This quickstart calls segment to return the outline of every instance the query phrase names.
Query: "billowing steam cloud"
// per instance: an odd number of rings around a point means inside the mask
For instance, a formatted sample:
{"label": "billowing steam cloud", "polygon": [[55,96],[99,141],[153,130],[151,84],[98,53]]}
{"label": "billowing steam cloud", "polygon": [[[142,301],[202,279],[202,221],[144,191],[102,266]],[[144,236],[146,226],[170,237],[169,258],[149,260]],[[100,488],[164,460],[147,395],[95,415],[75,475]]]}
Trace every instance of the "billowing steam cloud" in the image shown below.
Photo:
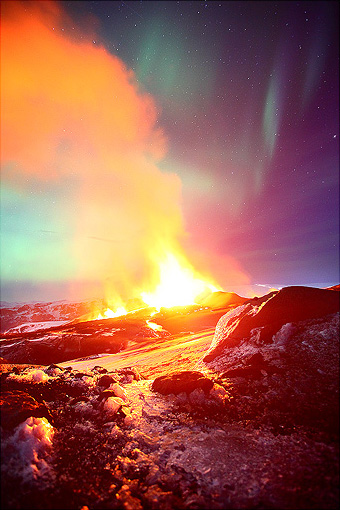
{"label": "billowing steam cloud", "polygon": [[[184,235],[180,204],[181,196],[181,182],[175,174],[163,174],[156,165],[166,152],[166,138],[157,124],[157,109],[153,98],[139,91],[133,74],[120,59],[112,55],[101,45],[76,31],[58,4],[51,2],[4,2],[2,18],[2,149],[3,181],[14,189],[19,189],[25,194],[33,188],[44,194],[48,189],[59,188],[59,197],[64,197],[56,212],[62,207],[67,218],[69,242],[67,255],[74,280],[107,281],[121,294],[129,294],[132,288],[143,284],[152,271],[153,253],[179,248]],[[54,278],[58,278],[58,262],[50,255]]]}

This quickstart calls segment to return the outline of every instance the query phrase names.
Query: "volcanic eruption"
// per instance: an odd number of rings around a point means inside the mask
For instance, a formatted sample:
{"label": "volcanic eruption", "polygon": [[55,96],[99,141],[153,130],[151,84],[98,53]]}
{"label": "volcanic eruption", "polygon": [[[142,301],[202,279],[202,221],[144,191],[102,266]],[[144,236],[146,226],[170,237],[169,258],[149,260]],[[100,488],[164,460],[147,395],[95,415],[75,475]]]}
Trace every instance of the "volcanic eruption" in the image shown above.
{"label": "volcanic eruption", "polygon": [[[310,4],[338,6],[336,2],[294,3],[292,26],[302,28],[307,40],[286,37],[291,28],[286,4],[228,2],[59,2],[49,1],[2,1],[2,125],[2,205],[4,212],[1,277],[7,289],[13,289],[21,302],[1,302],[0,376],[2,504],[4,508],[148,510],[202,510],[232,508],[338,508],[339,369],[339,286],[316,286],[271,284],[258,284],[266,294],[254,298],[249,287],[245,295],[237,289],[251,281],[243,268],[261,266],[272,276],[284,259],[286,272],[294,271],[320,260],[308,243],[315,224],[300,222],[318,202],[292,197],[286,203],[273,192],[291,180],[306,197],[319,193],[321,174],[328,208],[332,208],[330,171],[313,172],[313,186],[306,187],[301,146],[308,145],[307,124],[326,126],[295,108],[294,117],[286,116],[283,107],[294,108],[298,97],[307,101],[310,91],[300,89],[297,81],[314,82],[314,70],[301,68],[307,57]],[[127,42],[133,44],[133,60],[118,57],[120,26],[130,22],[136,16],[148,35],[139,54],[139,26],[133,21]],[[279,58],[276,62],[271,36],[281,21],[290,56],[298,46],[298,81],[283,58],[285,44],[279,44]],[[317,39],[312,49],[318,56],[319,75],[326,47],[319,44],[327,20],[317,16]],[[162,97],[153,89],[155,74],[141,80],[151,61],[162,71]],[[325,233],[313,247],[334,241],[322,207],[319,227]],[[187,71],[191,75],[185,93],[197,93],[195,112],[180,98]],[[202,60],[208,46],[201,42],[213,32],[208,26],[222,30],[212,43],[213,58]],[[96,24],[96,8],[109,24],[110,38]],[[199,47],[193,52],[186,46],[198,26]],[[172,141],[171,123],[189,136]],[[258,11],[267,21],[270,37],[259,29]],[[209,62],[223,64],[223,73],[208,73]],[[202,89],[196,88],[195,62],[200,64]],[[260,34],[259,52],[249,35],[255,28]],[[90,17],[81,19],[66,13],[86,9]],[[241,35],[232,60],[233,31]],[[240,56],[246,46],[253,73]],[[180,22],[178,35],[171,22],[172,11]],[[234,24],[231,15],[239,9],[245,11]],[[268,43],[270,64],[261,61]],[[240,111],[239,94],[249,91]],[[192,135],[191,126],[199,131],[199,145]],[[208,123],[206,104],[215,112]],[[302,133],[294,147],[295,126]],[[195,153],[186,169],[186,152]],[[331,155],[330,140],[321,142]],[[165,32],[171,35],[171,45],[166,46]],[[312,173],[309,153],[306,175]],[[274,212],[284,210],[280,223]],[[150,26],[139,13],[150,15]],[[307,243],[309,261],[302,258]],[[286,169],[279,181],[275,171]],[[277,227],[285,228],[280,242]],[[322,159],[328,169],[334,162]],[[207,19],[215,11],[214,24]],[[334,128],[327,125],[327,138]]]}
{"label": "volcanic eruption", "polygon": [[[34,202],[44,196],[43,210],[38,212],[34,235],[25,234],[25,244],[15,258],[22,280],[53,284],[66,283],[64,298],[77,299],[97,293],[106,299],[111,312],[103,310],[104,316],[125,313],[127,299],[141,299],[148,305],[157,307],[192,303],[197,295],[221,288],[212,276],[207,257],[194,255],[188,235],[185,231],[181,205],[181,183],[178,176],[160,170],[159,163],[166,152],[167,139],[158,122],[158,106],[149,94],[142,92],[134,74],[119,58],[109,53],[100,41],[77,30],[58,3],[48,2],[30,2],[29,13],[21,2],[9,2],[4,6],[2,28],[2,60],[4,72],[2,76],[2,157],[4,196],[14,203],[23,197],[34,210]],[[228,258],[223,270],[223,281],[244,283],[247,278],[236,262]],[[3,279],[11,279],[12,262],[5,259]]]}

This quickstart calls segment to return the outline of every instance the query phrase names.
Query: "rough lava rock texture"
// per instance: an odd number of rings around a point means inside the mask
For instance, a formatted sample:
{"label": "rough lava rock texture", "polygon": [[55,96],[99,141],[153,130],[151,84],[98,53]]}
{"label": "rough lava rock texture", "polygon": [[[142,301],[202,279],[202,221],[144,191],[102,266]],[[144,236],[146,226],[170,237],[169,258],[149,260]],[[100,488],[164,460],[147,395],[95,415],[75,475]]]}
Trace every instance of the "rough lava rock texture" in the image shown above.
{"label": "rough lava rock texture", "polygon": [[207,362],[211,361],[222,352],[224,348],[238,345],[245,338],[250,338],[252,330],[256,330],[262,342],[270,342],[274,334],[286,323],[296,322],[319,317],[338,312],[340,307],[339,293],[331,290],[298,286],[284,287],[279,292],[270,294],[247,304],[243,305],[224,315],[217,324],[213,343],[203,360]]}
{"label": "rough lava rock texture", "polygon": [[15,427],[30,417],[37,417],[42,418],[44,417],[52,423],[53,423],[53,419],[45,403],[38,403],[35,398],[25,391],[17,390],[13,390],[11,391],[5,391],[1,393],[0,401],[1,417],[1,426],[6,429],[10,429]]}
{"label": "rough lava rock texture", "polygon": [[[2,386],[5,392],[21,391],[44,400],[54,420],[53,430],[49,430],[48,422],[33,421],[47,419],[31,418],[9,429],[2,429],[2,508],[75,509],[157,510],[267,508],[285,509],[336,508],[338,500],[337,445],[331,438],[315,436],[303,428],[288,432],[274,433],[270,428],[246,423],[229,415],[230,398],[226,403],[209,407],[208,400],[222,386],[214,384],[208,395],[198,387],[190,395],[200,392],[200,398],[183,399],[183,394],[162,395],[152,389],[152,381],[134,377],[132,381],[126,382],[124,369],[108,372],[126,391],[127,403],[110,401],[113,397],[103,398],[103,387],[99,383],[103,373],[97,367],[82,373],[72,368],[56,371],[55,366],[45,368],[45,374],[52,373],[47,380],[36,382],[26,375],[36,369],[27,367],[4,378]],[[190,380],[209,379],[190,372]],[[51,448],[48,452],[43,448],[47,441],[51,441]],[[252,357],[253,362],[262,364],[262,358]]]}
{"label": "rough lava rock texture", "polygon": [[258,305],[247,304],[232,311],[222,317],[217,325],[211,348],[198,364],[201,370],[218,374],[218,381],[227,388],[233,399],[228,412],[234,419],[251,420],[259,424],[265,424],[276,430],[292,430],[299,425],[337,437],[339,422],[339,349],[339,293],[330,290],[314,289],[299,287],[288,287]]}
{"label": "rough lava rock texture", "polygon": [[[336,509],[339,503],[339,315],[328,292],[333,292],[338,304],[338,293],[333,291],[313,292],[318,289],[293,288],[248,301],[228,313],[221,321],[215,335],[208,362],[196,337],[171,339],[176,345],[176,361],[168,357],[171,340],[162,351],[162,341],[142,351],[138,347],[120,356],[120,367],[105,362],[105,357],[93,360],[85,358],[47,366],[14,365],[3,359],[1,367],[1,405],[4,411],[1,429],[1,507],[5,509],[143,510],[310,509]],[[164,367],[160,377],[150,379],[152,361]],[[144,373],[139,364],[145,355],[147,362]],[[200,361],[189,366],[189,352],[195,359]],[[198,353],[191,351],[197,345]]]}
{"label": "rough lava rock texture", "polygon": [[201,389],[207,394],[213,386],[213,383],[210,379],[199,372],[193,371],[182,371],[174,374],[157,377],[152,384],[152,389],[164,395],[173,394],[177,395],[184,392],[188,394],[197,389]]}

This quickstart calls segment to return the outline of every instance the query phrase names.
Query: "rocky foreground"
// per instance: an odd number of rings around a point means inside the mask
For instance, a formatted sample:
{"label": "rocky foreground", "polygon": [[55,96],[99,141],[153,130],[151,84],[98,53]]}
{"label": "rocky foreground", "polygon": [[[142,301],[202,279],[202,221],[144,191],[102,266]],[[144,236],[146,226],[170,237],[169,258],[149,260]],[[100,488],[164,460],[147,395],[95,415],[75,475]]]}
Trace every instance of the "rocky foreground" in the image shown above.
{"label": "rocky foreground", "polygon": [[1,379],[2,508],[81,509],[203,509],[274,508],[278,509],[337,508],[339,501],[338,409],[339,362],[339,294],[335,291],[292,287],[250,303],[246,302],[228,312],[218,322],[214,337],[210,333],[182,338],[166,336],[149,346],[103,357],[69,361],[48,365],[23,365],[3,363]]}

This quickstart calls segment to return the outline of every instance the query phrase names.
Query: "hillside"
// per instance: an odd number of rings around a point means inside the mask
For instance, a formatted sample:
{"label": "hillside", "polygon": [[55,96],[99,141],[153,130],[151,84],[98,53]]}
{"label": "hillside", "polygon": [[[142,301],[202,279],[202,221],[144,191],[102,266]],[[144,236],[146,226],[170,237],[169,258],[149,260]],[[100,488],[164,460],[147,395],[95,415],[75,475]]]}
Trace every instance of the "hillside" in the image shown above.
{"label": "hillside", "polygon": [[[201,307],[163,311],[150,319],[146,311],[120,318],[53,325],[52,330],[12,331],[2,341],[1,385],[2,453],[2,508],[147,509],[202,509],[274,508],[279,509],[338,508],[339,346],[339,293],[331,290],[289,287],[276,292],[220,310]],[[69,341],[72,346],[65,361],[46,363],[39,361],[47,352],[50,359],[61,355]],[[119,344],[115,352],[105,352],[104,345]],[[97,352],[86,354],[86,337],[90,344]]]}

